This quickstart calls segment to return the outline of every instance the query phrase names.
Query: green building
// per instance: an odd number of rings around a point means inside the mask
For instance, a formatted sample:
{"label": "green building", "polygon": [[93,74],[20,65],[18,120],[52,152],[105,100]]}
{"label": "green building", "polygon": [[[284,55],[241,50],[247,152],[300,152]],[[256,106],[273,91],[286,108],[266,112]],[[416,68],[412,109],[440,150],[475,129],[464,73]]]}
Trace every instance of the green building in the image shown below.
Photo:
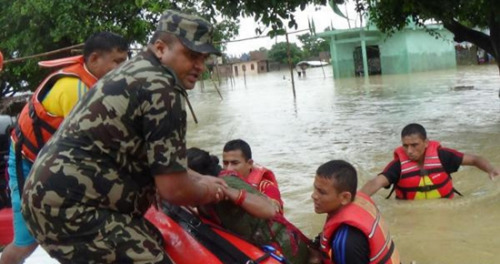
{"label": "green building", "polygon": [[378,30],[373,26],[362,28],[328,31],[316,35],[330,42],[331,62],[335,78],[341,78],[372,74],[396,74],[454,68],[456,64],[456,59],[453,38],[453,34],[439,25],[428,25],[427,27],[439,34],[439,38],[432,36],[422,28],[416,27],[410,27],[395,33],[389,37]]}

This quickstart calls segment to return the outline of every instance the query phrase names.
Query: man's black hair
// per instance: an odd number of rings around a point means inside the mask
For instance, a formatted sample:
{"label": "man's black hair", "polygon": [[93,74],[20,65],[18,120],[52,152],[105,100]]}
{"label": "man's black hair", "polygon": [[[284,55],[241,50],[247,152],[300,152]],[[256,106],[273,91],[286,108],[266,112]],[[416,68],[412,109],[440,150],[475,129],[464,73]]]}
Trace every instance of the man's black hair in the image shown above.
{"label": "man's black hair", "polygon": [[403,129],[401,133],[401,138],[412,135],[418,135],[422,138],[420,139],[426,140],[427,138],[426,132],[425,128],[421,125],[416,123],[412,123],[407,125],[403,128]]}
{"label": "man's black hair", "polygon": [[156,31],[152,36],[149,42],[149,44],[153,44],[157,41],[155,40],[161,40],[167,44],[170,44],[177,40],[177,37],[173,34],[167,32],[161,31]]}
{"label": "man's black hair", "polygon": [[235,139],[230,141],[226,143],[223,149],[223,152],[235,151],[236,150],[241,150],[242,153],[246,161],[247,161],[252,158],[252,154],[251,149],[248,143],[243,140],[239,139]]}
{"label": "man's black hair", "polygon": [[188,167],[193,170],[201,174],[206,175],[210,175],[217,176],[221,170],[221,166],[219,164],[219,160],[216,156],[208,154],[210,153],[204,150],[194,147],[187,150]]}
{"label": "man's black hair", "polygon": [[85,62],[93,52],[103,51],[106,52],[110,52],[115,49],[121,52],[125,52],[129,51],[129,43],[121,36],[112,32],[108,32],[104,31],[105,32],[101,32],[95,33],[88,38],[85,43],[83,49],[83,54]]}
{"label": "man's black hair", "polygon": [[333,178],[335,181],[335,188],[339,193],[342,192],[347,191],[351,193],[351,202],[355,198],[357,187],[357,173],[354,167],[349,163],[343,160],[332,160],[323,164],[317,169],[316,174],[319,177],[332,180]]}

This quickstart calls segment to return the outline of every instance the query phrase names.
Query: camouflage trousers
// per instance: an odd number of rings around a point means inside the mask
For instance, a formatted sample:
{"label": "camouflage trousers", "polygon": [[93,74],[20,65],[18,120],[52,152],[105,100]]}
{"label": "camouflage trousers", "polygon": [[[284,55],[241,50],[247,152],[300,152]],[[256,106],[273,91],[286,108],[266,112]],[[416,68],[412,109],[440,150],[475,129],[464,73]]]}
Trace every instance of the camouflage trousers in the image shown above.
{"label": "camouflage trousers", "polygon": [[64,214],[61,209],[46,208],[40,209],[29,206],[24,206],[23,213],[30,231],[43,248],[54,258],[63,264],[68,263],[147,263],[164,264],[172,263],[164,250],[162,237],[159,231],[148,221],[141,217],[133,217],[113,211],[98,209],[93,210],[92,215],[88,215],[88,210],[85,216],[74,211],[82,212],[81,208],[66,208]]}

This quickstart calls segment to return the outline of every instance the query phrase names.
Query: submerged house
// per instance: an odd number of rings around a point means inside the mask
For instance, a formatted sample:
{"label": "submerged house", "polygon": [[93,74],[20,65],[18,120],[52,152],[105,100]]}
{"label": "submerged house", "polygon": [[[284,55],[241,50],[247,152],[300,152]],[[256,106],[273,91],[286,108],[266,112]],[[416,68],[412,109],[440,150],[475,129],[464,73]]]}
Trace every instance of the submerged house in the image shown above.
{"label": "submerged house", "polygon": [[269,71],[268,61],[266,60],[251,60],[253,61],[240,62],[232,64],[233,74],[233,76],[254,75],[265,72]]}
{"label": "submerged house", "polygon": [[395,74],[427,71],[452,68],[456,67],[456,59],[453,38],[453,34],[439,25],[426,25],[429,29],[434,30],[440,37],[431,36],[425,29],[414,26],[395,33],[391,36],[386,35],[372,25],[362,28],[328,31],[316,35],[330,42],[331,60],[335,78],[342,78],[363,75],[367,76],[371,74]]}

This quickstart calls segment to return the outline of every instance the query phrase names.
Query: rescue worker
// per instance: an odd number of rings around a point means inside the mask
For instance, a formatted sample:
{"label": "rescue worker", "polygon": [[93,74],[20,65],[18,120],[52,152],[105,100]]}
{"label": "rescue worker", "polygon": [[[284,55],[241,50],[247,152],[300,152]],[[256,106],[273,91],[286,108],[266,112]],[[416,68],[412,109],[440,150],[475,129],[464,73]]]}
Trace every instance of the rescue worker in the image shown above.
{"label": "rescue worker", "polygon": [[235,139],[227,142],[223,149],[223,169],[227,171],[234,171],[246,181],[271,199],[275,205],[277,211],[283,214],[283,203],[279,189],[278,183],[273,172],[266,168],[255,164],[252,158],[252,153],[249,144],[243,140],[239,139]]}
{"label": "rescue worker", "polygon": [[[309,246],[311,242],[300,230],[291,223],[282,215],[276,212],[273,202],[255,188],[236,175],[224,172],[222,178],[229,185],[225,190],[226,200],[217,204],[201,206],[200,213],[214,222],[230,231],[235,233],[246,240],[267,250],[274,254],[279,260],[281,255],[288,261],[284,263],[294,263],[301,264],[309,262]],[[219,161],[217,157],[211,155],[206,151],[196,148],[190,148],[187,153],[188,159],[188,166],[192,169],[204,175],[215,175],[219,174],[220,169],[218,165]]]}
{"label": "rescue worker", "polygon": [[45,61],[38,63],[44,67],[65,67],[46,77],[38,87],[19,115],[17,124],[11,135],[12,142],[8,162],[9,181],[13,210],[14,241],[4,249],[0,259],[0,263],[21,263],[37,248],[37,243],[28,231],[21,213],[21,196],[25,180],[40,150],[56,131],[61,123],[69,114],[73,107],[98,80],[127,59],[128,51],[128,43],[122,36],[109,32],[98,32],[88,38],[83,47],[83,55],[50,61]]}
{"label": "rescue worker", "polygon": [[52,257],[63,263],[172,263],[164,250],[161,233],[143,216],[157,197],[178,205],[196,205],[221,201],[226,184],[220,179],[212,177],[202,177],[187,171],[186,146],[186,103],[187,91],[194,88],[204,69],[206,60],[210,54],[221,54],[212,44],[213,26],[202,18],[167,9],[160,18],[157,28],[145,50],[102,78],[76,106],[49,143],[43,148],[35,162],[23,194],[23,213],[29,229],[40,244]]}
{"label": "rescue worker", "polygon": [[399,254],[391,237],[387,226],[374,202],[365,194],[361,192],[356,193],[357,185],[357,174],[355,168],[348,162],[341,160],[333,160],[323,164],[317,169],[313,187],[312,197],[314,204],[314,211],[319,214],[327,213],[327,219],[319,238],[319,242],[324,263],[355,263],[359,264],[370,263],[400,264]]}
{"label": "rescue worker", "polygon": [[378,176],[368,182],[362,187],[361,191],[371,196],[383,187],[388,188],[393,184],[396,194],[396,199],[403,199],[407,200],[422,199],[453,198],[455,191],[450,174],[456,172],[461,165],[469,165],[474,166],[487,173],[492,180],[496,177],[500,175],[500,170],[492,166],[489,161],[482,157],[477,155],[465,154],[453,149],[442,147],[438,141],[434,141],[428,140],[425,128],[421,124],[412,123],[404,127],[401,133],[402,146],[395,149],[394,154],[394,158]]}

